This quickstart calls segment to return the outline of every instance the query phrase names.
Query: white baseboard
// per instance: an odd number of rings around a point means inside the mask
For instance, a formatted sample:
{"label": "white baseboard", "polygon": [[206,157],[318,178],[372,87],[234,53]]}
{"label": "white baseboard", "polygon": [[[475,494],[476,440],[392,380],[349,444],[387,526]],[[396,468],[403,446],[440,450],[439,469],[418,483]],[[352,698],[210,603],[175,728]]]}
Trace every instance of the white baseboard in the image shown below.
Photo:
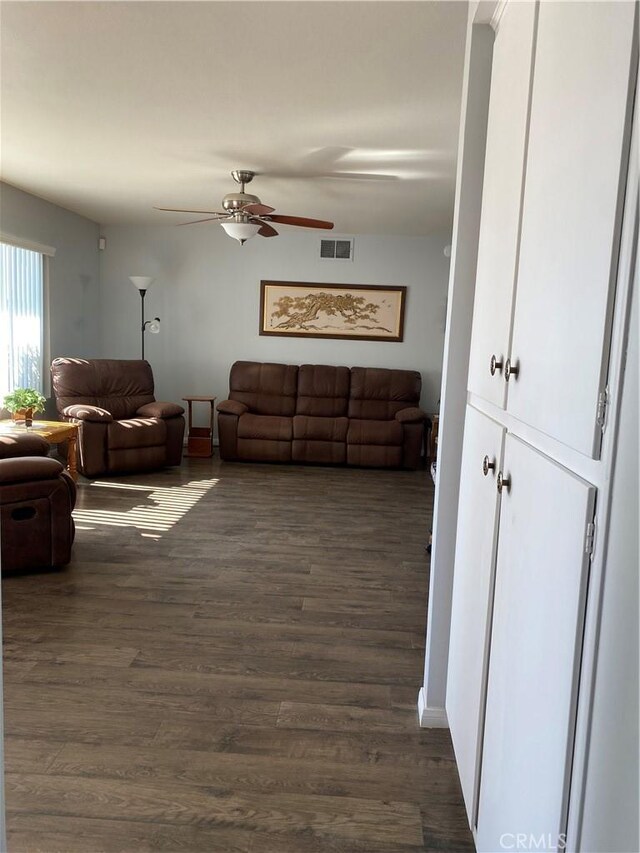
{"label": "white baseboard", "polygon": [[449,728],[446,712],[445,708],[428,707],[426,703],[426,698],[424,688],[421,688],[418,695],[418,711],[419,723],[421,727],[430,728]]}

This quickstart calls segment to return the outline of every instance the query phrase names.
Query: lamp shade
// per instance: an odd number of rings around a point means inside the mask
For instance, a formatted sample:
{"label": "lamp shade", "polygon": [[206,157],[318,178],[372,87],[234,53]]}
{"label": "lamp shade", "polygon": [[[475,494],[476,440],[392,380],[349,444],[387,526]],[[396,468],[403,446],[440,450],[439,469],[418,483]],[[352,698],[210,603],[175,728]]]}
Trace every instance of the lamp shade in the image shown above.
{"label": "lamp shade", "polygon": [[260,229],[261,225],[250,222],[222,221],[220,224],[228,235],[242,243],[256,235]]}
{"label": "lamp shade", "polygon": [[158,334],[160,331],[160,318],[157,317],[153,319],[155,320],[147,321],[145,325],[147,331],[153,334]]}
{"label": "lamp shade", "polygon": [[129,276],[130,280],[133,284],[138,290],[146,290],[150,287],[154,280],[154,277],[146,276]]}

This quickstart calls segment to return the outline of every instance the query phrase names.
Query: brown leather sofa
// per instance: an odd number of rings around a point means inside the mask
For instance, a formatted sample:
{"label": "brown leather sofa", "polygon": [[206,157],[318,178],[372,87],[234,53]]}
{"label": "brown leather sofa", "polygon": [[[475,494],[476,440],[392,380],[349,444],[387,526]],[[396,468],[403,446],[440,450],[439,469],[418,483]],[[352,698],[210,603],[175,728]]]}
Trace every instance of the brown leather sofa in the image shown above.
{"label": "brown leather sofa", "polygon": [[34,434],[22,433],[14,435],[0,435],[0,542],[2,572],[62,566],[69,562],[75,531],[72,514],[76,498],[76,486],[59,461],[48,458],[49,444],[42,438]]}
{"label": "brown leather sofa", "polygon": [[63,420],[79,423],[78,468],[84,476],[93,477],[107,473],[120,473],[145,471],[181,464],[185,424],[183,407],[173,403],[156,402],[154,395],[154,382],[151,367],[147,361],[101,359],[57,358],[52,362],[51,373],[57,409]]}
{"label": "brown leather sofa", "polygon": [[231,367],[229,399],[217,405],[221,459],[228,460],[314,463],[415,469],[420,462],[426,416],[418,406],[421,389],[421,377],[418,371],[317,365],[292,365],[239,361]]}

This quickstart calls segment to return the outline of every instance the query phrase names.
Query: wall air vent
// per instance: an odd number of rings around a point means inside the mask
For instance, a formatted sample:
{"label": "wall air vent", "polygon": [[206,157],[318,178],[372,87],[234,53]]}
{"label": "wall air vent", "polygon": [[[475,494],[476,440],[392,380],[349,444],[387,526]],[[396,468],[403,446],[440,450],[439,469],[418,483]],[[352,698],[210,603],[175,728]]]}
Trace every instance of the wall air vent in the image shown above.
{"label": "wall air vent", "polygon": [[353,246],[354,242],[353,238],[337,238],[335,239],[321,239],[320,244],[320,258],[324,260],[341,261],[348,261],[353,260]]}

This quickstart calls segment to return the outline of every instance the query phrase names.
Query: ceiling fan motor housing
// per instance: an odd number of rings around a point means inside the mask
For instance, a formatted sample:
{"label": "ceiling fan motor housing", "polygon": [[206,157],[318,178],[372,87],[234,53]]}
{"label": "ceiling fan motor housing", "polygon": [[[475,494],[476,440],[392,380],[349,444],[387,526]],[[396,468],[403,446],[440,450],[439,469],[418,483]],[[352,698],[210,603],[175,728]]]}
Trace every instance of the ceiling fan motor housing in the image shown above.
{"label": "ceiling fan motor housing", "polygon": [[238,193],[230,193],[224,196],[222,203],[222,205],[225,211],[232,212],[240,210],[248,204],[261,204],[260,200],[257,196],[247,193],[242,192]]}

